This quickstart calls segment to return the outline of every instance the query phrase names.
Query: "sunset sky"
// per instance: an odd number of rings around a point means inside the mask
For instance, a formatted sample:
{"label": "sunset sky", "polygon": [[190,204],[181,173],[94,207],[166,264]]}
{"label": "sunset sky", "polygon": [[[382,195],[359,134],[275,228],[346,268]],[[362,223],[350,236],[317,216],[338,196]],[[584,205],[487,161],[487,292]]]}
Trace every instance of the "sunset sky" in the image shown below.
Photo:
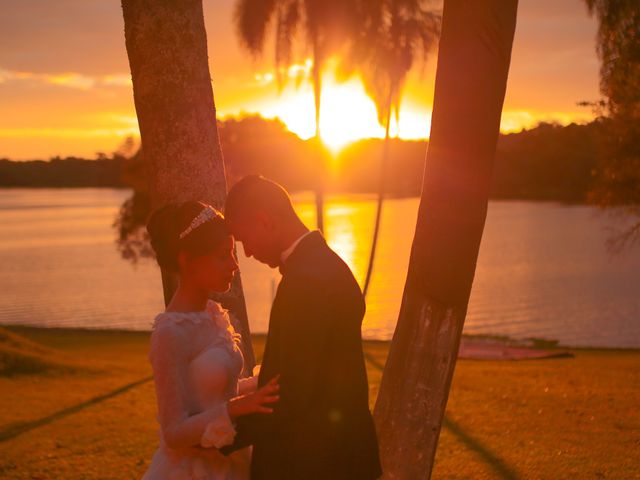
{"label": "sunset sky", "polygon": [[[0,5],[0,158],[26,159],[73,155],[93,157],[97,151],[111,152],[128,136],[138,134],[128,63],[124,44],[123,23],[119,0],[21,0]],[[591,110],[575,103],[598,98],[598,61],[595,51],[596,21],[588,16],[583,0],[520,0],[510,75],[502,121],[502,131],[515,131],[534,125],[540,121],[585,122],[592,118]],[[210,66],[217,109],[220,117],[256,112],[268,117],[280,117],[291,130],[306,139],[313,134],[313,99],[309,83],[304,80],[298,88],[293,79],[280,95],[273,77],[273,48],[268,48],[263,59],[254,60],[241,48],[231,22],[234,0],[204,0]],[[329,71],[325,78],[321,127],[327,143],[336,149],[352,139],[382,135],[373,104],[366,96],[357,78],[341,85]],[[425,69],[416,68],[409,80],[404,97],[399,133],[402,138],[424,138],[428,136],[437,52],[433,51]],[[300,51],[290,76],[305,76],[310,66],[305,51]]]}

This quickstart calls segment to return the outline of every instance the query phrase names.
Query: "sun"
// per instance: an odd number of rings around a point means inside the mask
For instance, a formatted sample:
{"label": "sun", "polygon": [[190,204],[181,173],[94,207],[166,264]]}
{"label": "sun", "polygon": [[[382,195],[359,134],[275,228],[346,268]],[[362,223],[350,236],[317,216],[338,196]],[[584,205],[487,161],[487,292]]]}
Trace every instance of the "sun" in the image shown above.
{"label": "sun", "polygon": [[321,107],[320,136],[329,149],[336,153],[346,145],[362,138],[384,137],[384,129],[379,123],[375,104],[364,92],[359,82],[352,81],[348,83],[340,84],[329,83],[323,93]]}
{"label": "sun", "polygon": [[[343,83],[339,83],[329,76],[323,83],[323,88],[321,96],[321,110],[320,133],[321,139],[332,152],[336,153],[346,145],[358,139],[384,136],[384,131],[377,121],[376,107],[372,100],[365,94],[359,81],[355,80]],[[287,89],[277,98],[260,109],[260,113],[266,117],[278,117],[284,122],[288,129],[303,139],[307,139],[315,136],[315,111],[312,91],[310,85],[304,85],[297,89],[293,88]]]}
{"label": "sun", "polygon": [[[354,78],[344,82],[339,82],[332,72],[327,72],[323,77],[321,97],[320,136],[323,142],[335,156],[347,145],[355,141],[368,138],[384,138],[385,130],[379,123],[375,104],[366,93],[360,79]],[[289,85],[279,95],[263,100],[255,105],[259,113],[266,118],[279,118],[289,130],[305,140],[315,136],[315,111],[312,85],[307,81],[298,86]],[[423,139],[428,136],[430,124],[430,108],[405,98],[402,103],[399,128],[393,118],[390,129],[392,137],[399,131],[399,137],[405,139]]]}
{"label": "sun", "polygon": [[[375,104],[366,94],[360,80],[356,78],[345,82],[339,82],[330,74],[323,76],[323,87],[321,95],[321,109],[320,136],[324,143],[334,155],[347,145],[355,141],[366,138],[383,138],[385,131],[378,122]],[[306,83],[297,88],[288,87],[277,97],[263,103],[257,108],[262,116],[270,118],[277,117],[283,121],[288,129],[303,139],[307,139],[315,136],[315,111],[312,87]],[[429,131],[425,127],[426,117],[424,113],[416,116],[408,111],[405,119],[401,118],[401,135],[405,129],[411,138],[418,130],[423,139]],[[416,122],[421,128],[411,128],[410,123]],[[391,131],[395,132],[395,122],[392,122]]]}

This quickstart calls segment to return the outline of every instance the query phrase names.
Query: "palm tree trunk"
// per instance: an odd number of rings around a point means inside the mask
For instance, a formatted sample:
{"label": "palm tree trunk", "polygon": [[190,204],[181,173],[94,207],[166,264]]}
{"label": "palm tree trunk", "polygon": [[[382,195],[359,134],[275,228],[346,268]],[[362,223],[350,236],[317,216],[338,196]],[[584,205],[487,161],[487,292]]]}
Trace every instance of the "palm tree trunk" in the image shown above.
{"label": "palm tree trunk", "polygon": [[517,0],[445,0],[437,71],[432,125],[417,223],[399,318],[383,376],[375,412],[385,479],[413,479],[430,477],[465,317],[486,215],[490,183],[509,66],[516,20]]}
{"label": "palm tree trunk", "polygon": [[[226,181],[223,159],[216,124],[216,115],[208,63],[206,37],[201,0],[122,0],[126,44],[133,84],[134,99],[141,135],[142,151],[147,161],[152,206],[156,207],[171,202],[190,200],[200,200],[222,209],[226,195]],[[235,323],[243,338],[243,349],[247,371],[253,367],[254,360],[241,281],[238,274],[230,292],[219,299],[233,314]],[[176,282],[173,274],[162,272],[165,302],[169,301],[175,290]]]}
{"label": "palm tree trunk", "polygon": [[396,123],[396,127],[395,138],[399,138],[399,134],[400,110],[400,101],[401,103],[400,95],[398,95],[396,99],[395,105],[394,108],[394,114]]}
{"label": "palm tree trunk", "polygon": [[381,221],[381,217],[384,199],[388,166],[390,135],[390,125],[392,102],[392,95],[393,89],[390,87],[387,103],[387,115],[385,121],[385,137],[381,162],[377,204],[375,222],[369,261],[363,288],[363,295],[366,298],[371,281],[377,246]]}
{"label": "palm tree trunk", "polygon": [[320,135],[320,114],[322,83],[322,64],[317,40],[314,36],[312,77],[314,94],[315,118],[315,146],[319,161],[319,175],[318,175],[315,195],[317,227],[319,231],[324,231],[324,187],[326,167],[323,152],[323,148]]}

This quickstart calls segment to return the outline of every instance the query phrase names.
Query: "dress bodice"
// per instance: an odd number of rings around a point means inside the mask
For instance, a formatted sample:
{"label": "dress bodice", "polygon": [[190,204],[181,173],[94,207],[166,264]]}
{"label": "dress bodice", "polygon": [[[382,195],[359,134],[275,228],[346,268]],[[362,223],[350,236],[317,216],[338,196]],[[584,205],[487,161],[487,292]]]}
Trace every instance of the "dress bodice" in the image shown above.
{"label": "dress bodice", "polygon": [[209,300],[204,311],[188,312],[164,312],[157,315],[154,320],[149,358],[153,368],[160,427],[160,445],[143,480],[193,479],[244,480],[248,478],[248,451],[239,451],[227,457],[215,450],[233,442],[235,430],[227,411],[227,401],[238,394],[238,380],[243,367],[243,358],[240,348],[240,337],[231,325],[228,312],[217,303]]}
{"label": "dress bodice", "polygon": [[[188,312],[164,312],[157,315],[154,322],[154,333],[160,329],[169,329],[180,341],[186,353],[186,396],[190,401],[190,407],[196,411],[236,396],[238,380],[243,367],[243,359],[240,347],[240,338],[231,325],[228,312],[216,302],[209,300],[204,311]],[[163,354],[154,350],[154,342],[152,337],[150,358],[153,363],[153,356]]]}

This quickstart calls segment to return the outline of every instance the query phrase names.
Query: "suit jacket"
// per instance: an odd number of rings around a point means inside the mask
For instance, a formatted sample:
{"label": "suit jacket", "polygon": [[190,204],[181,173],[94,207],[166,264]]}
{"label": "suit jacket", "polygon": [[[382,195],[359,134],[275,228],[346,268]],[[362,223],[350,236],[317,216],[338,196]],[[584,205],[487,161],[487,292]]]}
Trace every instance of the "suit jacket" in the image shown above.
{"label": "suit jacket", "polygon": [[253,444],[252,478],[257,480],[268,479],[368,480],[378,478],[381,473],[375,429],[368,405],[368,386],[361,339],[361,325],[365,311],[365,303],[359,287],[349,268],[336,253],[329,248],[320,232],[313,232],[302,239],[281,268],[283,275],[272,306],[268,336],[259,378],[259,386],[280,373],[280,399],[271,415],[257,414],[238,418],[236,442],[227,451]]}

